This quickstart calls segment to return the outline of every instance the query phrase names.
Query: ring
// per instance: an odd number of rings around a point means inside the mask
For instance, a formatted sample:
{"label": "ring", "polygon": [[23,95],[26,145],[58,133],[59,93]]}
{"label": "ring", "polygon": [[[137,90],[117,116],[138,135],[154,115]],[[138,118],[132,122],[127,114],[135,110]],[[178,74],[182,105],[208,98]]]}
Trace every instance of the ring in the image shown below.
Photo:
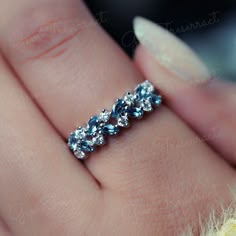
{"label": "ring", "polygon": [[120,132],[122,128],[128,128],[130,125],[130,119],[141,119],[146,112],[151,112],[155,108],[159,106],[162,102],[162,96],[157,92],[152,84],[147,80],[142,83],[137,85],[133,92],[126,92],[124,96],[116,100],[112,107],[111,111],[105,110],[107,109],[102,110],[100,114],[92,117],[90,119],[85,126],[78,127],[75,131],[71,133],[68,139],[68,147],[78,159],[83,160],[87,158],[88,154],[94,152],[99,146],[103,146],[106,142],[107,137],[116,135]]}

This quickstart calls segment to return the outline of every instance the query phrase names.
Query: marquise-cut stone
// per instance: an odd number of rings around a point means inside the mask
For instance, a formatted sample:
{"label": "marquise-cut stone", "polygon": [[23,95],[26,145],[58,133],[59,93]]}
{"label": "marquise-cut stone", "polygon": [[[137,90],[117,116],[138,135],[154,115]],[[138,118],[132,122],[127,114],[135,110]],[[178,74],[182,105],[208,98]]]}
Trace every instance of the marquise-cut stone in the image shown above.
{"label": "marquise-cut stone", "polygon": [[83,140],[82,142],[81,140],[80,147],[81,151],[86,152],[84,153],[92,152],[96,149],[95,148],[92,141],[88,140]]}
{"label": "marquise-cut stone", "polygon": [[142,108],[138,107],[131,107],[128,109],[128,113],[130,117],[135,118],[141,118],[143,116],[143,112]]}
{"label": "marquise-cut stone", "polygon": [[127,116],[122,116],[118,118],[117,121],[118,126],[123,127],[128,127],[129,125],[129,121]]}
{"label": "marquise-cut stone", "polygon": [[147,88],[141,85],[138,85],[138,86],[135,91],[136,96],[138,101],[141,101],[142,99],[146,99],[150,97],[151,95],[150,91],[149,93],[147,89]]}
{"label": "marquise-cut stone", "polygon": [[160,95],[152,94],[151,100],[153,105],[154,104],[155,106],[159,106],[162,102],[162,97]]}
{"label": "marquise-cut stone", "polygon": [[121,116],[126,113],[127,107],[127,106],[124,100],[122,99],[118,99],[113,106],[112,111],[112,117],[115,118],[119,118],[117,117]]}
{"label": "marquise-cut stone", "polygon": [[137,96],[137,97],[139,100],[145,98],[147,94],[147,92],[145,88],[141,85],[138,85],[136,89],[135,88],[135,92]]}
{"label": "marquise-cut stone", "polygon": [[110,124],[106,124],[105,126],[104,124],[102,131],[104,135],[112,135],[110,136],[115,135],[119,132],[119,128],[117,126]]}
{"label": "marquise-cut stone", "polygon": [[68,140],[68,145],[71,150],[74,151],[76,150],[78,145],[79,139],[78,134],[77,136],[76,132],[73,132],[70,136]]}
{"label": "marquise-cut stone", "polygon": [[96,133],[99,127],[99,121],[97,116],[93,116],[95,117],[92,117],[89,121],[87,125],[87,131],[88,135],[92,135]]}
{"label": "marquise-cut stone", "polygon": [[86,155],[85,152],[84,152],[79,149],[75,150],[74,154],[77,158],[81,160],[85,159]]}

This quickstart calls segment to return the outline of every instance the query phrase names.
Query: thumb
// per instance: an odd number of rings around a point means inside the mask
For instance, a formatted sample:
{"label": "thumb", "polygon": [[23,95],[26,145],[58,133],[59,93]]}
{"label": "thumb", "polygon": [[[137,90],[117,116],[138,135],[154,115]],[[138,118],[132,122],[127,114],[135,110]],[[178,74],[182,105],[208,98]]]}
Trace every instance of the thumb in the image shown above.
{"label": "thumb", "polygon": [[208,142],[214,149],[220,153],[229,161],[234,164],[236,163],[236,140],[233,138],[236,131],[236,125],[235,121],[236,113],[236,86],[227,82],[220,81],[213,79],[210,73],[206,67],[191,49],[184,43],[169,32],[161,27],[141,17],[137,17],[134,21],[134,31],[141,44],[136,50],[134,60],[144,77],[154,83],[158,87],[165,98],[167,105],[187,123],[193,129],[201,136],[202,140]]}

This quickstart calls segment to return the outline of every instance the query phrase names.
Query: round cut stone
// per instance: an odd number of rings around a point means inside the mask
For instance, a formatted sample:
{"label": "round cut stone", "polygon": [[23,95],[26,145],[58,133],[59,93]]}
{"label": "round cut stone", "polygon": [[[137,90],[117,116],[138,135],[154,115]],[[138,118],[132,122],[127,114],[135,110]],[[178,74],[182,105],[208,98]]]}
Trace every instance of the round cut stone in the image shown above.
{"label": "round cut stone", "polygon": [[80,147],[81,151],[86,152],[84,153],[92,152],[96,149],[95,148],[92,141],[88,140],[84,140],[80,143]]}
{"label": "round cut stone", "polygon": [[83,127],[78,127],[80,128],[76,129],[75,133],[78,138],[81,139],[85,138],[86,136],[86,129]]}
{"label": "round cut stone", "polygon": [[74,153],[74,154],[78,159],[83,160],[84,160],[86,156],[85,152],[84,152],[79,149],[77,149]]}
{"label": "round cut stone", "polygon": [[143,86],[146,88],[148,93],[150,93],[154,92],[154,87],[147,79],[146,81],[142,83],[142,87]]}
{"label": "round cut stone", "polygon": [[135,96],[130,92],[127,92],[124,97],[124,99],[125,103],[129,106],[133,104],[135,100]]}
{"label": "round cut stone", "polygon": [[114,118],[118,118],[120,116],[124,115],[126,112],[127,111],[127,107],[125,101],[122,99],[118,99],[113,106],[112,111],[112,117]]}
{"label": "round cut stone", "polygon": [[93,116],[95,117],[92,117],[89,121],[87,125],[87,133],[88,135],[92,135],[96,133],[98,131],[99,127],[99,121],[97,116]]}
{"label": "round cut stone", "polygon": [[128,109],[128,113],[130,117],[135,118],[141,118],[142,117],[144,112],[143,112],[142,108],[138,107],[131,107]]}
{"label": "round cut stone", "polygon": [[123,127],[128,127],[129,125],[129,121],[127,116],[122,116],[118,118],[117,121],[118,126]]}
{"label": "round cut stone", "polygon": [[104,136],[101,134],[97,134],[99,135],[94,136],[92,140],[94,145],[98,145],[99,146],[104,144],[105,142]]}
{"label": "round cut stone", "polygon": [[105,123],[109,121],[111,114],[112,113],[104,109],[100,114],[99,117],[99,121],[104,122],[105,122]]}
{"label": "round cut stone", "polygon": [[119,128],[117,126],[110,124],[108,124],[104,126],[102,130],[103,134],[106,135],[112,135],[110,136],[115,135],[119,132]]}
{"label": "round cut stone", "polygon": [[145,99],[142,99],[140,103],[140,105],[144,111],[148,112],[152,111],[152,108],[151,99],[149,98]]}
{"label": "round cut stone", "polygon": [[143,82],[144,83],[138,85],[135,90],[135,95],[137,96],[137,100],[139,101],[143,99],[147,99],[147,98],[151,97],[153,90],[154,92],[154,88],[153,85],[148,81],[147,81]]}

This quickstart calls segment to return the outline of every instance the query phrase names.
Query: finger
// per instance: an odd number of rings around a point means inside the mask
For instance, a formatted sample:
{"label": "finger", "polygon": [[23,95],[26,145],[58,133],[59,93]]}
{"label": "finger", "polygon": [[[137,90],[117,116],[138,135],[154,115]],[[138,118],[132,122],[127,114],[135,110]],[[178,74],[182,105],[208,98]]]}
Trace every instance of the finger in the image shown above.
{"label": "finger", "polygon": [[4,221],[9,226],[11,235],[73,235],[72,228],[78,227],[82,232],[88,224],[91,219],[92,208],[95,209],[94,205],[100,193],[98,186],[94,179],[82,165],[74,160],[63,141],[41,114],[21,88],[15,77],[9,72],[1,58],[0,67],[0,80],[1,84],[0,89],[0,108],[1,112],[0,123],[1,136],[0,141],[0,185],[1,191],[0,214]]}
{"label": "finger", "polygon": [[[138,232],[128,235],[180,235],[183,226],[192,225],[195,229],[199,229],[199,215],[204,220],[213,209],[220,211],[221,204],[228,206],[232,199],[228,187],[235,185],[236,178],[234,170],[223,160],[215,154],[190,130],[176,116],[163,106],[158,111],[139,123],[135,123],[129,131],[115,140],[101,152],[97,153],[96,157],[91,157],[88,161],[96,176],[103,181],[103,187],[110,212],[114,212],[114,217],[109,217],[105,224],[115,232],[124,235],[125,229],[129,229],[128,232]],[[118,221],[120,224],[113,224]]]}
{"label": "finger", "polygon": [[[89,118],[100,109],[111,106],[111,100],[122,93],[125,88],[133,86],[139,81],[140,77],[133,68],[129,68],[131,64],[121,51],[107,36],[91,16],[81,1],[73,0],[66,1],[62,0],[38,1],[28,0],[24,0],[18,3],[10,2],[8,4],[2,3],[1,9],[2,17],[0,27],[1,31],[0,35],[1,45],[5,55],[21,78],[27,88],[59,131],[67,138],[72,130],[79,124],[83,124]],[[8,6],[13,6],[8,14],[3,14]]]}
{"label": "finger", "polygon": [[[104,108],[109,109],[115,98],[123,94],[126,89],[134,87],[141,78],[129,60],[104,32],[90,15],[85,7],[80,1],[74,0],[67,1],[61,0],[57,1],[53,0],[40,2],[23,0],[20,4],[10,3],[15,7],[9,13],[3,16],[10,23],[6,25],[1,20],[0,27],[1,28],[0,37],[1,45],[6,57],[29,91],[53,124],[65,138],[68,138],[69,134],[78,124],[82,125],[92,116]],[[3,6],[0,11],[4,14],[6,5],[2,3]]]}
{"label": "finger", "polygon": [[[76,124],[83,123],[100,108],[106,108],[111,106],[111,101],[122,94],[129,88],[133,87],[141,78],[128,60],[96,24],[81,3],[76,1],[57,1],[57,7],[51,8],[56,3],[52,0],[48,2],[23,1],[20,6],[16,5],[14,16],[18,16],[18,20],[10,14],[4,16],[11,26],[11,32],[6,26],[2,25],[2,32],[0,36],[3,50],[6,56],[22,79],[25,85],[60,132],[67,137]],[[136,153],[132,148],[128,150],[124,144],[132,141],[133,147],[139,146],[138,150],[140,154],[145,146],[142,142],[141,134],[147,133],[146,124],[139,128],[139,139],[131,131],[127,139],[115,141],[95,158],[88,159],[87,165],[103,185],[111,187],[119,186],[123,179],[128,179],[129,173],[127,167],[130,167],[132,176],[147,173],[149,164],[158,160],[150,160],[143,166],[143,171],[139,170],[147,156],[138,154],[135,158],[127,158],[129,151]],[[158,125],[158,118],[155,124],[155,128],[149,123],[150,128],[155,130],[146,141],[146,145],[153,139],[157,141],[154,137],[156,132],[172,137],[175,141],[178,137],[171,132],[185,134],[185,128],[178,129],[178,119],[172,117],[167,110],[163,110],[163,123],[162,127]],[[62,24],[64,29],[74,29],[74,22],[79,23],[83,22],[83,24],[76,24],[78,34],[71,40],[57,46],[59,42],[64,42],[70,35],[71,30],[67,31],[56,30]],[[53,59],[51,55],[66,47],[66,52]],[[195,154],[203,157],[199,160],[209,160],[197,149],[201,149],[197,144]],[[26,44],[18,43],[23,39],[28,39],[31,34],[35,35]],[[166,132],[166,126],[173,122],[172,131]],[[187,131],[186,135],[190,140],[195,137]],[[17,33],[12,37],[13,28],[22,34]],[[155,149],[156,156],[163,155]],[[55,24],[55,19],[63,19]],[[53,22],[49,28],[47,22]],[[170,118],[164,120],[165,115]],[[174,153],[169,153],[169,158]],[[135,165],[133,161],[140,164]],[[189,154],[194,150],[190,149]],[[135,156],[130,152],[131,157]]]}
{"label": "finger", "polygon": [[233,137],[236,130],[236,125],[234,117],[236,116],[235,104],[236,102],[236,88],[234,84],[213,80],[207,83],[205,82],[210,78],[210,74],[205,67],[193,53],[188,48],[166,31],[145,20],[138,18],[135,23],[135,31],[141,42],[148,50],[141,46],[137,49],[135,57],[136,63],[146,78],[154,82],[158,83],[162,93],[166,96],[168,105],[196,131],[207,142],[217,151],[222,154],[226,159],[232,163],[236,164],[236,143]]}

